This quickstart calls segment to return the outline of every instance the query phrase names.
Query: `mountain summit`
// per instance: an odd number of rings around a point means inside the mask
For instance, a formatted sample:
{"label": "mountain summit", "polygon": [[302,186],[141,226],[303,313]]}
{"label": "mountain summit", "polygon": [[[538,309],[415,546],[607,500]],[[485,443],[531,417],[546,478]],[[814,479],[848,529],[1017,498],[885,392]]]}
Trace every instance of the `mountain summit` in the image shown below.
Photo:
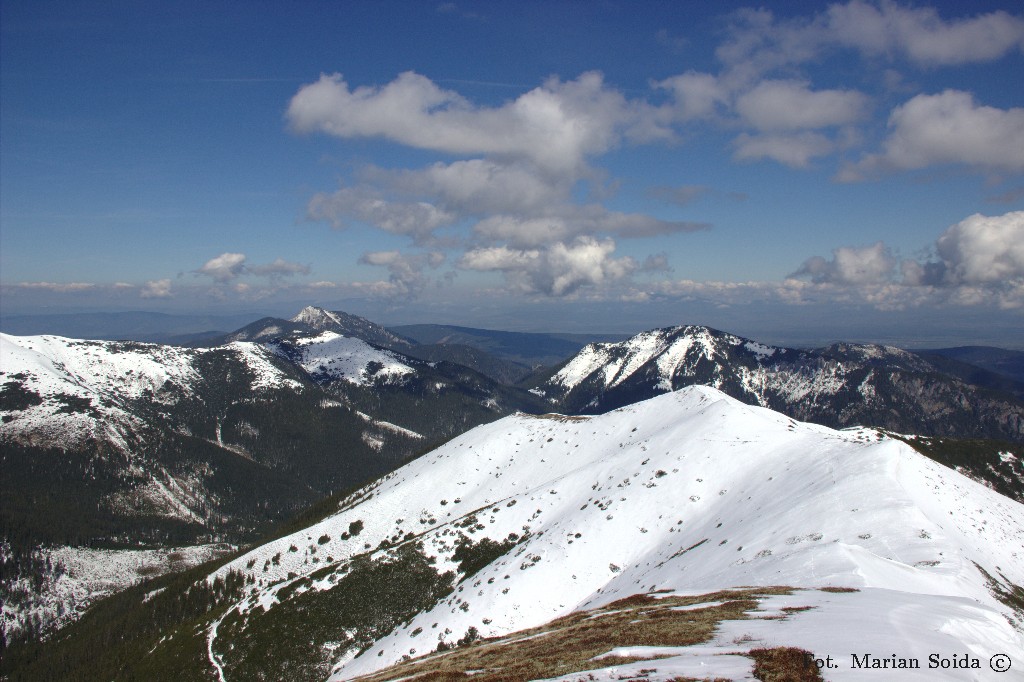
{"label": "mountain summit", "polygon": [[328,331],[344,336],[355,338],[380,347],[399,350],[407,349],[412,345],[409,341],[364,318],[341,311],[331,311],[315,306],[307,306],[290,319],[265,317],[241,328],[223,338],[215,339],[216,343],[239,341],[267,341],[290,336],[315,336],[321,332]]}

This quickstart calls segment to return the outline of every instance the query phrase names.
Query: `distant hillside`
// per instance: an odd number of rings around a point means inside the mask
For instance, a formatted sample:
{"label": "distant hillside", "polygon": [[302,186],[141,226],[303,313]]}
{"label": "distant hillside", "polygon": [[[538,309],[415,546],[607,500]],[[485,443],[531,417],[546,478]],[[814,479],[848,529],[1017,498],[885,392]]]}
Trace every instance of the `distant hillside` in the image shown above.
{"label": "distant hillside", "polygon": [[151,312],[91,312],[87,313],[55,314],[12,315],[0,316],[0,331],[11,335],[26,336],[47,334],[79,339],[110,340],[124,340],[185,345],[225,332],[215,330],[234,329],[250,322],[254,316],[250,314],[215,315],[211,314],[170,314]]}
{"label": "distant hillside", "polygon": [[941,356],[976,366],[1019,382],[1024,382],[1024,351],[1006,349],[984,346],[966,346],[962,347],[913,351],[923,355]]}
{"label": "distant hillside", "polygon": [[590,334],[530,333],[489,330],[447,325],[421,324],[390,327],[395,333],[423,344],[459,344],[476,348],[497,356],[532,368],[556,364],[573,355],[589,343],[605,341],[616,341],[626,339],[630,335],[614,334],[596,335]]}

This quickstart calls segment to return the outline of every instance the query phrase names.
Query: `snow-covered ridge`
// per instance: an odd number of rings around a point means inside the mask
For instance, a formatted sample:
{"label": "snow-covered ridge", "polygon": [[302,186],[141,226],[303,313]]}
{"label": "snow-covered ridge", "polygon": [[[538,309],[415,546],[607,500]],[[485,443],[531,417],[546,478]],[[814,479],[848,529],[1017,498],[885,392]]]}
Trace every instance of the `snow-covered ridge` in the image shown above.
{"label": "snow-covered ridge", "polygon": [[289,358],[318,380],[341,380],[358,385],[368,385],[377,380],[393,381],[414,373],[414,369],[400,361],[397,355],[388,351],[378,349],[359,339],[345,336],[331,331],[326,331],[314,337],[298,337],[279,342],[267,344],[269,348],[283,357]]}
{"label": "snow-covered ridge", "polygon": [[779,349],[755,342],[747,342],[735,336],[715,332],[706,327],[696,326],[682,326],[642,332],[623,342],[589,344],[552,377],[549,383],[569,391],[591,378],[596,378],[605,389],[620,385],[648,363],[655,363],[663,390],[671,390],[671,379],[680,369],[693,364],[699,359],[712,361],[723,356],[723,348],[741,346],[761,361],[773,356]]}
{"label": "snow-covered ridge", "polygon": [[0,333],[0,386],[11,395],[25,396],[18,409],[5,409],[0,435],[33,434],[36,442],[76,442],[86,438],[101,438],[123,447],[126,433],[145,426],[128,406],[128,401],[149,401],[155,404],[172,404],[194,393],[194,387],[204,379],[196,364],[206,354],[226,352],[245,365],[252,374],[251,388],[257,391],[285,387],[298,390],[302,384],[289,378],[271,362],[271,352],[257,344],[237,342],[219,348],[197,349],[146,343],[78,340],[55,336],[15,336]]}
{"label": "snow-covered ridge", "polygon": [[[871,645],[925,657],[933,650],[1024,656],[1024,635],[1010,624],[1014,613],[989,590],[988,582],[1024,584],[1024,508],[872,430],[836,431],[740,403],[711,388],[695,386],[585,420],[513,416],[473,430],[398,470],[362,493],[364,501],[303,531],[251,551],[223,569],[249,573],[258,586],[240,609],[262,604],[273,611],[277,593],[317,568],[307,547],[316,547],[316,557],[333,556],[339,567],[389,538],[415,538],[436,561],[437,572],[459,569],[451,556],[458,538],[472,528],[472,539],[504,540],[511,532],[526,538],[431,609],[416,616],[336,671],[335,679],[349,679],[434,648],[442,636],[451,641],[473,627],[487,637],[538,625],[575,610],[600,606],[632,594],[665,590],[688,595],[747,585],[840,586],[861,590],[834,600],[807,598],[814,610],[792,614],[784,624],[767,621],[750,631],[751,647],[766,642],[845,654]],[[859,672],[841,669],[829,679],[857,681]],[[926,669],[930,676],[905,679],[961,679]],[[715,656],[706,655],[706,675],[715,676]],[[357,538],[344,531],[357,521],[365,525]],[[309,589],[329,589],[332,582],[322,577]],[[730,635],[743,638],[742,623]]]}
{"label": "snow-covered ridge", "polygon": [[950,437],[1024,440],[1024,405],[1010,397],[1003,397],[968,383],[923,357],[893,347],[839,343],[824,348],[807,350],[774,347],[701,326],[667,328],[643,332],[623,342],[590,344],[563,365],[551,378],[532,389],[559,411],[597,413],[694,384],[713,386],[744,402],[777,409],[793,417],[839,427],[866,422],[884,429]]}

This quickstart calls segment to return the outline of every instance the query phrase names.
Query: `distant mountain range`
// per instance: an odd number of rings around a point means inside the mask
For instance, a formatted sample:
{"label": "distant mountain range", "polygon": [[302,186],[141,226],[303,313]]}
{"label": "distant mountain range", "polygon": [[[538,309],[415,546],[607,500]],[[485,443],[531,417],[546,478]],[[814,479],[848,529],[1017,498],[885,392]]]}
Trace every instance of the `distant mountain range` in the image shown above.
{"label": "distant mountain range", "polygon": [[927,357],[940,356],[971,365],[1010,379],[1017,382],[1024,382],[1024,352],[984,346],[967,346],[962,347],[914,351]]}
{"label": "distant mountain range", "polygon": [[12,315],[0,314],[0,331],[8,334],[21,336],[44,335],[56,335],[72,338],[98,340],[123,340],[180,345],[186,345],[215,336],[222,335],[228,330],[237,328],[250,322],[254,316],[245,314],[216,315],[212,314],[171,314],[139,311],[130,312],[47,313]]}
{"label": "distant mountain range", "polygon": [[[222,336],[210,347],[187,347],[119,341],[85,341],[59,337],[0,335],[0,558],[4,566],[0,596],[18,595],[20,607],[5,606],[3,621],[20,629],[27,614],[44,614],[37,629],[71,619],[53,587],[72,578],[43,568],[61,547],[161,547],[249,541],[317,500],[382,475],[471,428],[514,413],[596,415],[694,385],[709,385],[743,402],[774,409],[796,419],[835,427],[876,426],[896,434],[924,436],[914,446],[1013,497],[1023,494],[1016,445],[976,445],[960,450],[949,438],[994,438],[1024,442],[1024,414],[1019,383],[945,356],[918,355],[887,347],[839,344],[815,351],[778,348],[703,327],[675,327],[645,332],[623,341],[587,342],[585,337],[507,333],[429,325],[388,329],[355,315],[308,306],[291,319],[264,318]],[[535,363],[572,352],[556,366],[537,368]]]}
{"label": "distant mountain range", "polygon": [[392,331],[423,345],[459,345],[472,347],[532,369],[556,364],[575,354],[588,343],[625,340],[630,335],[556,334],[527,333],[486,330],[447,325],[420,324],[391,327]]}
{"label": "distant mountain range", "polygon": [[515,384],[540,367],[558,363],[577,352],[589,342],[615,340],[627,336],[552,334],[506,332],[442,325],[421,324],[385,328],[360,317],[340,311],[332,311],[310,306],[290,320],[270,317],[260,319],[231,333],[205,339],[202,344],[210,347],[233,341],[267,341],[285,336],[327,331],[362,340],[377,346],[430,362],[453,362],[476,370],[502,383]]}
{"label": "distant mountain range", "polygon": [[[1008,379],[995,380],[990,373],[947,358],[936,360],[892,347],[840,343],[814,350],[779,348],[701,326],[679,326],[643,332],[624,342],[590,344],[567,362],[533,380],[531,390],[546,399],[554,410],[573,414],[597,414],[691,385],[710,385],[746,403],[772,408],[794,418],[840,428],[859,425],[877,426],[901,433],[967,438],[989,438],[1024,441],[1024,404],[1018,398],[1023,387]],[[980,375],[986,380],[982,387],[967,382]]]}
{"label": "distant mountain range", "polygon": [[[871,429],[838,431],[744,404],[711,387],[692,386],[596,416],[516,415],[478,427],[350,495],[337,498],[323,518],[217,565],[147,584],[105,601],[49,644],[11,649],[5,664],[13,679],[55,679],[66,669],[86,679],[178,679],[401,680],[752,679],[821,679],[764,674],[782,661],[799,668],[809,653],[832,662],[828,679],[862,679],[871,659],[919,662],[892,677],[923,682],[985,679],[993,655],[1005,654],[1015,666],[1024,650],[1020,596],[1024,578],[1024,507]],[[768,349],[755,346],[746,350],[766,357]]]}

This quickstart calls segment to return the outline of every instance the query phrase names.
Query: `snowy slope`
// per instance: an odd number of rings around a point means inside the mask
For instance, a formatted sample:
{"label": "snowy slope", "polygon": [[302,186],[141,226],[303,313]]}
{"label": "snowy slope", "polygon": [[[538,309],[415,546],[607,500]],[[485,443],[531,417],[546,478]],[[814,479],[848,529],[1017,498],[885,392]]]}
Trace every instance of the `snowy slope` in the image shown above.
{"label": "snowy slope", "polygon": [[[431,608],[407,620],[360,655],[331,643],[337,680],[351,679],[458,639],[472,627],[488,637],[542,624],[575,610],[594,608],[636,593],[700,594],[740,586],[846,587],[860,590],[846,593],[802,592],[772,598],[769,608],[812,606],[783,620],[763,619],[730,623],[710,646],[675,653],[659,671],[700,669],[700,676],[734,677],[736,660],[715,654],[763,645],[786,645],[845,656],[828,679],[855,680],[863,673],[849,670],[849,651],[926,657],[934,651],[989,656],[1002,652],[1024,662],[1024,639],[1017,616],[989,588],[1024,584],[1024,507],[870,430],[839,431],[799,422],[763,408],[747,406],[709,387],[692,387],[595,417],[515,416],[470,431],[358,493],[345,510],[301,532],[256,549],[220,570],[248,573],[256,583],[237,611],[285,609],[276,603],[311,590],[329,590],[357,555],[385,556],[390,545],[419,541],[439,573],[459,568],[451,556],[460,537],[521,540]],[[949,671],[924,670],[899,679],[965,679]],[[211,659],[220,662],[230,642],[218,642],[216,626],[210,630]],[[357,522],[363,525],[357,537],[344,531]]]}
{"label": "snowy slope", "polygon": [[358,338],[344,336],[332,331],[325,331],[313,337],[298,337],[267,343],[269,347],[281,356],[299,365],[319,383],[335,380],[341,380],[358,385],[367,385],[378,381],[395,382],[408,375],[414,374],[415,370],[402,362],[397,354],[376,348]]}
{"label": "snowy slope", "polygon": [[62,444],[77,443],[91,437],[110,441],[125,450],[125,434],[146,425],[131,407],[133,400],[172,405],[184,397],[192,396],[202,377],[195,362],[204,355],[217,351],[226,352],[252,372],[251,388],[255,391],[281,387],[300,388],[300,383],[287,377],[271,363],[269,351],[250,343],[234,343],[219,349],[189,349],[171,346],[130,342],[89,341],[52,336],[32,336],[22,337],[0,334],[0,382],[6,393],[27,392],[30,402],[21,409],[3,409],[4,419],[0,432],[5,437],[28,436],[36,444]]}

